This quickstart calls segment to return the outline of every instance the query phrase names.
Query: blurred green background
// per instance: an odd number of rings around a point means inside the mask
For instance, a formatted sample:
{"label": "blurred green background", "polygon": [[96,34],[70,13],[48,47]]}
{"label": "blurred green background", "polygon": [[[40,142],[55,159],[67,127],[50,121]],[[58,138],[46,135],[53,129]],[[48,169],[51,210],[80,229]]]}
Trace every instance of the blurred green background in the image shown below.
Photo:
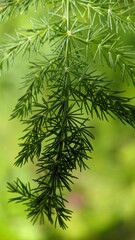
{"label": "blurred green background", "polygon": [[[7,182],[15,180],[18,176],[26,182],[33,178],[34,170],[31,164],[26,165],[21,169],[13,166],[18,150],[18,139],[22,133],[22,126],[18,120],[9,121],[10,115],[22,90],[18,90],[21,85],[22,79],[27,71],[27,59],[18,56],[13,67],[6,71],[0,80],[0,163],[1,161],[0,170],[0,240],[59,240],[119,240],[135,240],[135,131],[129,126],[125,126],[120,122],[109,119],[109,123],[97,120],[92,120],[90,124],[95,126],[93,132],[96,138],[93,142],[94,151],[92,157],[94,158],[89,163],[89,169],[81,173],[77,172],[78,179],[73,186],[73,191],[67,195],[69,202],[69,208],[74,211],[71,221],[68,225],[69,227],[65,232],[57,227],[56,229],[46,221],[44,226],[41,226],[37,223],[33,226],[26,216],[25,208],[21,205],[15,205],[15,203],[8,203],[11,194],[7,192]],[[13,18],[0,25],[0,39],[4,41],[7,39],[4,33],[13,34],[15,29],[21,26],[28,25],[28,17],[22,17]],[[127,95],[131,96],[135,96],[135,88],[131,85],[124,84],[123,88],[127,90]],[[126,37],[124,42],[131,43],[135,43],[132,34],[130,39]],[[120,87],[122,85],[116,81],[116,85]],[[113,78],[111,71],[109,75]]]}

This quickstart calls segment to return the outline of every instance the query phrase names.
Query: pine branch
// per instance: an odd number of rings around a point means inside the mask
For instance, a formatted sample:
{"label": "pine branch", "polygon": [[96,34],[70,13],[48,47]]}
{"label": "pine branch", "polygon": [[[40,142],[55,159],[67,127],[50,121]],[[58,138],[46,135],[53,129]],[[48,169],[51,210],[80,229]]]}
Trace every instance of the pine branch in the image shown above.
{"label": "pine branch", "polygon": [[104,81],[103,77],[99,79],[99,75],[94,77],[90,74],[84,74],[79,83],[73,91],[73,95],[76,101],[78,101],[78,98],[82,106],[81,105],[82,110],[85,107],[87,114],[91,113],[91,116],[93,116],[93,112],[95,112],[98,118],[103,120],[104,119],[108,120],[107,115],[111,116],[113,118],[115,116],[121,120],[124,124],[127,123],[133,127],[135,127],[135,106],[134,106],[129,102],[133,99],[131,98],[124,97],[118,96],[122,94],[121,93],[120,91],[116,91],[112,90],[107,86],[110,84],[107,84],[103,85]]}
{"label": "pine branch", "polygon": [[135,52],[134,52],[132,47],[130,46],[123,46],[122,42],[121,44],[119,40],[120,39],[115,39],[113,34],[108,33],[108,32],[101,28],[97,29],[99,30],[90,31],[87,38],[83,38],[81,35],[77,36],[76,34],[72,33],[72,36],[73,40],[76,40],[86,45],[87,53],[87,55],[91,53],[94,63],[97,59],[102,66],[105,61],[109,67],[114,71],[118,66],[121,71],[122,77],[123,80],[125,77],[126,72],[130,77],[134,84],[135,78],[135,69],[134,65],[135,57]]}
{"label": "pine branch", "polygon": [[8,18],[12,16],[13,15],[17,15],[27,13],[27,12],[30,7],[30,6],[34,6],[36,10],[40,2],[42,6],[43,7],[45,3],[44,0],[26,0],[28,1],[23,0],[19,1],[11,0],[2,0],[0,4],[0,11],[1,19],[4,20],[6,19],[4,18]]}
{"label": "pine branch", "polygon": [[[110,1],[109,5],[108,2],[109,1],[94,1],[90,3],[87,3],[89,4],[84,3],[84,10],[85,8],[84,17],[87,13],[87,16],[90,21],[94,25],[96,20],[98,20],[100,25],[105,26],[105,23],[107,23],[107,28],[108,26],[111,30],[115,29],[118,34],[120,28],[124,31],[130,30],[134,32],[135,28],[134,19],[135,6],[133,1],[128,2],[126,1]],[[86,9],[86,4],[87,6],[87,12]]]}
{"label": "pine branch", "polygon": [[54,68],[55,69],[54,74],[56,71],[57,65],[55,61],[52,60],[52,61],[44,59],[41,61],[31,63],[30,68],[31,71],[25,77],[24,88],[28,87],[27,88],[26,92],[20,99],[19,97],[18,102],[11,116],[11,120],[12,119],[16,117],[23,119],[25,117],[30,113],[32,113],[33,104],[35,104],[38,100],[38,95],[41,94],[44,89],[44,84],[45,80],[49,79],[51,75],[50,75],[52,72],[52,68]]}
{"label": "pine branch", "polygon": [[[37,178],[34,179],[35,187],[31,188],[30,184],[25,184],[19,179],[12,183],[8,183],[8,190],[12,193],[17,194],[17,197],[13,197],[10,201],[22,202],[26,205],[28,216],[35,223],[39,218],[41,223],[44,223],[46,216],[50,222],[56,226],[57,222],[64,230],[67,226],[67,222],[71,217],[72,211],[67,209],[67,201],[64,196],[65,191],[71,191],[75,177],[75,170],[79,169],[81,171],[87,168],[87,163],[91,158],[91,152],[93,151],[92,142],[94,138],[92,131],[94,127],[90,125],[91,118],[97,117],[102,120],[113,118],[118,118],[122,123],[131,125],[135,129],[135,106],[131,104],[133,98],[123,97],[120,90],[111,90],[111,82],[104,74],[99,74],[98,66],[107,64],[112,71],[121,71],[121,81],[128,75],[135,84],[135,52],[131,46],[125,46],[120,37],[120,31],[123,30],[124,34],[130,32],[134,33],[135,26],[134,21],[134,14],[135,6],[133,0],[116,1],[110,0],[99,1],[79,0],[52,0],[45,1],[41,0],[15,1],[11,0],[0,3],[0,11],[2,20],[15,14],[26,13],[30,6],[34,6],[38,9],[39,2],[44,6],[44,17],[38,21],[34,19],[31,23],[31,28],[17,31],[16,36],[10,37],[11,41],[0,45],[0,66],[2,71],[5,64],[10,65],[18,54],[28,54],[29,58],[29,71],[24,78],[24,93],[19,99],[10,118],[19,118],[25,126],[24,135],[20,140],[20,150],[16,158],[15,165],[21,167],[30,161],[36,165]],[[31,53],[36,52],[38,59],[30,61]],[[45,46],[49,46],[50,53],[47,56]],[[95,67],[95,72],[91,68],[91,62]]]}
{"label": "pine branch", "polygon": [[22,53],[22,55],[28,54],[30,55],[32,51],[38,52],[39,50],[44,44],[52,39],[51,32],[51,28],[49,25],[49,24],[45,18],[43,19],[41,19],[36,25],[36,21],[35,19],[35,23],[31,22],[32,27],[33,28],[29,29],[22,28],[20,31],[16,32],[16,36],[15,37],[11,36],[7,36],[12,40],[7,44],[8,43],[1,44],[0,49],[1,60],[0,63],[0,68],[3,69],[3,64],[6,63],[8,68],[9,64],[13,63],[14,59],[18,54]]}
{"label": "pine branch", "polygon": [[30,185],[29,183],[25,185],[24,185],[20,179],[17,179],[15,183],[15,180],[14,183],[10,184],[9,182],[8,185],[8,191],[10,192],[19,194],[20,196],[13,198],[8,201],[12,202],[10,201],[16,201],[17,203],[22,202],[26,202],[32,197]]}

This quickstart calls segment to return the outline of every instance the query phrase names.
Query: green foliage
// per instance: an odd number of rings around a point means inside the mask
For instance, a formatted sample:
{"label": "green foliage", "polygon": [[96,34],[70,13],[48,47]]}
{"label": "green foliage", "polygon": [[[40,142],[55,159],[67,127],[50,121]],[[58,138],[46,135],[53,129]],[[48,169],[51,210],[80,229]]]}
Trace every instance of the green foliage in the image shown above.
{"label": "green foliage", "polygon": [[[112,89],[111,82],[104,73],[104,67],[101,67],[102,74],[98,69],[99,65],[107,65],[112,72],[121,72],[121,80],[126,80],[127,76],[135,85],[135,53],[132,46],[127,46],[122,43],[121,35],[127,33],[134,32],[135,28],[134,19],[135,3],[131,0],[120,1],[106,0],[102,1],[98,0],[93,1],[85,0],[52,0],[40,1],[36,0],[24,1],[7,0],[0,3],[1,20],[11,16],[26,13],[30,6],[34,6],[36,10],[41,5],[44,11],[44,17],[40,19],[31,21],[31,28],[23,28],[16,32],[16,36],[10,36],[9,43],[0,44],[0,67],[2,72],[4,65],[9,66],[18,54],[24,55],[28,53],[29,57],[29,72],[25,77],[24,87],[26,91],[24,95],[20,97],[10,118],[19,118],[22,123],[26,126],[24,135],[21,139],[20,148],[15,164],[17,166],[22,166],[30,160],[37,166],[37,179],[33,179],[37,187],[31,188],[30,184],[25,185],[18,179],[13,183],[8,183],[8,188],[10,192],[18,194],[18,197],[12,198],[11,201],[22,202],[27,206],[28,215],[34,223],[38,217],[43,223],[45,214],[51,223],[58,223],[64,230],[67,226],[65,221],[70,220],[72,212],[67,209],[67,202],[63,195],[66,190],[71,191],[71,186],[75,177],[74,170],[78,169],[82,170],[87,168],[86,161],[91,158],[90,154],[93,150],[91,142],[94,137],[92,133],[93,126],[90,125],[90,119],[94,117],[108,120],[108,117],[117,118],[123,122],[135,127],[135,107],[130,103],[132,98],[123,97],[121,91]],[[31,53],[37,52],[38,59],[31,61]],[[45,49],[49,47],[49,54]]]}

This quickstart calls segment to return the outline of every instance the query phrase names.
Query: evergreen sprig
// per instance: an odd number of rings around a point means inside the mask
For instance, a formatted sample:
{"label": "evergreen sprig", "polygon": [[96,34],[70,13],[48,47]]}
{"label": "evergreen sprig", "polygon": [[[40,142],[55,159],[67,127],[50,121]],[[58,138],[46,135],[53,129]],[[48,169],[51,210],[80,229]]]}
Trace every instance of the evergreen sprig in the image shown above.
{"label": "evergreen sprig", "polygon": [[[22,14],[27,12],[30,6],[34,6],[38,10],[42,5],[44,12],[44,18],[31,20],[31,28],[22,28],[16,32],[15,36],[9,36],[10,39],[8,43],[1,44],[0,49],[0,67],[2,72],[5,65],[9,66],[18,54],[29,55],[29,71],[24,78],[24,86],[25,92],[19,99],[10,118],[19,118],[22,123],[25,124],[24,135],[20,140],[20,150],[16,159],[15,166],[22,166],[31,160],[36,165],[37,171],[37,179],[34,179],[35,185],[33,189],[30,184],[24,184],[20,179],[8,184],[9,191],[18,195],[9,201],[23,202],[27,206],[28,215],[34,223],[39,217],[42,223],[46,215],[50,222],[56,225],[57,221],[61,227],[65,229],[67,220],[70,220],[72,211],[67,209],[67,201],[64,197],[65,191],[71,191],[75,176],[75,170],[79,168],[81,170],[87,168],[87,162],[91,157],[91,153],[93,149],[91,142],[94,138],[92,131],[93,127],[90,123],[91,118],[97,117],[102,120],[108,120],[108,117],[117,118],[124,123],[135,127],[135,106],[131,104],[132,98],[123,97],[121,91],[112,89],[111,80],[104,73],[104,68],[101,68],[102,73],[99,73],[98,66],[107,65],[113,73],[115,71],[121,72],[121,80],[125,80],[128,76],[135,85],[135,52],[132,46],[125,45],[122,41],[121,32],[123,35],[130,32],[134,33],[135,27],[135,4],[133,0],[119,0],[115,1],[111,0],[96,0],[92,1],[88,0],[36,0],[22,1],[9,0],[0,2],[0,12],[2,20],[14,15]],[[31,57],[35,51],[38,56],[36,60],[31,61]],[[50,51],[45,51],[47,47]]]}
{"label": "evergreen sprig", "polygon": [[30,7],[30,6],[34,6],[37,10],[37,8],[40,2],[41,3],[43,7],[44,5],[44,0],[26,0],[28,1],[23,0],[19,1],[15,0],[1,0],[0,7],[1,19],[4,20],[6,18],[8,18],[12,16],[12,15],[16,15],[26,13]]}

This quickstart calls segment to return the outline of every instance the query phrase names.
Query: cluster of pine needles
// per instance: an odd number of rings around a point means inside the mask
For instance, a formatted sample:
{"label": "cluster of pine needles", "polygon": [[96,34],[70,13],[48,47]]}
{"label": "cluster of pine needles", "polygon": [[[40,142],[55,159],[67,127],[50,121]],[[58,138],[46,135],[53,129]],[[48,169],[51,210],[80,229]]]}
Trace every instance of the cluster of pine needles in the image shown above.
{"label": "cluster of pine needles", "polygon": [[[28,215],[34,223],[39,218],[42,223],[46,215],[48,220],[56,226],[57,222],[64,230],[67,226],[67,220],[70,220],[72,211],[67,208],[67,201],[64,197],[65,191],[71,191],[75,176],[75,169],[86,169],[88,160],[91,159],[93,133],[93,127],[90,120],[97,117],[102,120],[108,120],[108,118],[117,118],[123,123],[135,127],[135,106],[131,105],[132,98],[127,97],[123,97],[121,91],[112,89],[111,85],[112,81],[104,73],[102,66],[108,66],[112,72],[118,72],[121,77],[121,83],[127,79],[131,79],[131,84],[135,85],[135,53],[132,46],[127,46],[122,41],[121,36],[135,32],[135,2],[132,0],[92,0],[22,0],[18,1],[14,0],[4,0],[0,2],[0,15],[1,21],[8,21],[9,18],[22,14],[27,14],[30,8],[39,12],[41,8],[44,12],[43,18],[30,20],[31,28],[22,28],[16,32],[14,36],[9,36],[9,41],[0,44],[0,68],[2,73],[4,66],[10,67],[17,55],[22,55],[29,54],[29,71],[24,78],[24,83],[25,93],[19,98],[10,118],[19,118],[21,122],[25,125],[24,134],[21,139],[20,150],[16,159],[15,165],[21,167],[30,161],[36,165],[37,173],[37,179],[34,179],[35,187],[31,187],[30,183],[24,184],[19,178],[12,183],[8,183],[8,189],[11,193],[15,193],[16,197],[10,199],[10,201],[20,202],[26,205]],[[36,52],[36,59],[32,60],[33,52]],[[49,48],[49,53],[46,53],[46,48]]]}

